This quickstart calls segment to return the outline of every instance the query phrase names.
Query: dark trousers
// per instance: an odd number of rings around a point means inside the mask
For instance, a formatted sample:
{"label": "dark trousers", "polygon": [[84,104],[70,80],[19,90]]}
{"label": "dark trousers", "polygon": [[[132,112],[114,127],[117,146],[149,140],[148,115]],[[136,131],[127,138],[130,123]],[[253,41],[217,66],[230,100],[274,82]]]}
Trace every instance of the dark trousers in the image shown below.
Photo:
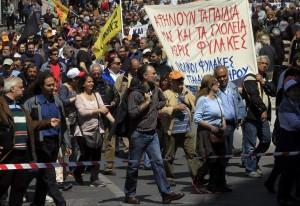
{"label": "dark trousers", "polygon": [[11,25],[12,29],[15,29],[15,16],[13,15],[9,16],[7,18],[7,26],[8,30],[9,30]]}
{"label": "dark trousers", "polygon": [[[300,164],[300,155],[295,155],[297,156],[281,156],[276,158],[280,158],[281,176],[279,181],[279,185],[277,198],[285,200],[290,198],[292,190],[295,185],[297,178],[299,178],[300,170],[299,166]],[[281,129],[280,136],[277,146],[276,150],[282,152],[286,152],[299,151],[300,149],[300,139],[299,137],[300,133],[298,132],[290,132],[283,129]]]}
{"label": "dark trousers", "polygon": [[[102,146],[98,148],[92,148],[88,147],[84,137],[76,137],[78,145],[79,145],[80,153],[79,161],[100,161],[101,159],[101,154]],[[94,165],[90,167],[90,171],[91,175],[90,180],[91,182],[95,181],[99,179],[98,175],[100,170],[100,165],[98,164],[99,165]],[[85,166],[78,166],[74,171],[74,175],[82,175],[85,169]]]}
{"label": "dark trousers", "polygon": [[[21,206],[23,203],[23,196],[25,195],[26,191],[26,190],[34,175],[34,172],[31,170],[10,170],[6,171],[0,171],[0,197],[1,197],[6,194],[9,187],[10,186],[11,187],[9,199],[9,205],[12,206]],[[11,153],[10,154],[3,163],[6,164],[22,163],[26,163],[29,162],[28,154],[27,151],[18,151],[16,150]]]}
{"label": "dark trousers", "polygon": [[[213,159],[208,159],[209,173],[210,178],[209,179],[209,187],[212,188],[224,187],[226,183],[225,174],[226,162],[225,158],[217,158]],[[225,145],[223,142],[217,143],[212,143],[211,141],[212,150],[213,148],[213,153],[212,155],[222,156],[225,155]]]}
{"label": "dark trousers", "polygon": [[[33,205],[37,206],[41,206],[45,205],[45,200],[47,193],[52,197],[54,201],[57,206],[65,206],[66,202],[63,197],[58,187],[56,180],[55,168],[50,168],[48,169],[41,169],[38,171],[37,178],[34,201]],[[44,141],[38,144],[37,145],[37,154],[38,162],[45,163],[56,162],[57,160],[59,148],[59,142],[58,137],[53,136],[51,137],[44,137]]]}

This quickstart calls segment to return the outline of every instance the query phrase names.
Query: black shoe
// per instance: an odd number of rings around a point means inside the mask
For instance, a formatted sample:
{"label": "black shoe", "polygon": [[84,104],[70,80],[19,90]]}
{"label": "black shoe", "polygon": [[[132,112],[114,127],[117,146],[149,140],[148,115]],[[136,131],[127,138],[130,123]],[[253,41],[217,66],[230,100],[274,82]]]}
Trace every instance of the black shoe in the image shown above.
{"label": "black shoe", "polygon": [[71,189],[73,185],[70,183],[69,183],[62,182],[58,183],[59,190],[60,189],[63,191],[67,191]]}
{"label": "black shoe", "polygon": [[182,198],[182,196],[183,198],[185,194],[180,192],[176,193],[177,192],[171,192],[171,193],[164,196],[163,197],[162,203],[164,204],[168,204],[175,200],[178,200]]}
{"label": "black shoe", "polygon": [[75,171],[73,174],[75,180],[77,184],[82,185],[83,185],[83,179],[81,174],[77,174]]}
{"label": "black shoe", "polygon": [[267,181],[264,183],[265,188],[269,191],[267,192],[269,192],[273,194],[277,193],[276,192],[274,188],[274,184],[272,184]]}
{"label": "black shoe", "polygon": [[130,204],[140,204],[140,201],[135,197],[126,197],[124,201],[125,203]]}

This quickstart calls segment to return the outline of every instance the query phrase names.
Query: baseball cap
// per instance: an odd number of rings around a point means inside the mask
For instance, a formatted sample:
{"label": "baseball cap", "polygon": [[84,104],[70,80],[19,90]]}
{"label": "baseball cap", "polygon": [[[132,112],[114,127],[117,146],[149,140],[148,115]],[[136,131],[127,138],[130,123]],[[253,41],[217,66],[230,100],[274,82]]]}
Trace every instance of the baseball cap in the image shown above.
{"label": "baseball cap", "polygon": [[7,65],[11,66],[13,64],[13,60],[9,58],[6,58],[3,63],[3,65]]}
{"label": "baseball cap", "polygon": [[81,71],[77,68],[74,68],[70,69],[67,73],[67,77],[70,79],[72,79],[76,77],[83,77],[85,73]]}
{"label": "baseball cap", "polygon": [[178,71],[172,71],[171,73],[170,71],[169,78],[172,80],[176,80],[184,78],[184,76],[182,72]]}
{"label": "baseball cap", "polygon": [[295,79],[291,79],[287,81],[286,81],[284,85],[284,91],[286,91],[293,87],[294,86],[298,84],[300,84],[298,83],[300,82]]}

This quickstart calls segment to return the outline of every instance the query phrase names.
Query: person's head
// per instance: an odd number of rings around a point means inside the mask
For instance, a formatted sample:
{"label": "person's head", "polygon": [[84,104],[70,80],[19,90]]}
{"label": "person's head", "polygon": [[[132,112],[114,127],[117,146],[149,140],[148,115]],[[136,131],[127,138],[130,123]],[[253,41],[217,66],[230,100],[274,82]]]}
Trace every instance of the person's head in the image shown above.
{"label": "person's head", "polygon": [[2,53],[3,57],[9,57],[11,54],[11,49],[9,45],[4,45],[2,49]]}
{"label": "person's head", "polygon": [[23,95],[24,88],[22,79],[18,77],[10,77],[5,79],[4,80],[4,85],[3,92],[13,100],[17,100],[21,98]]}
{"label": "person's head", "polygon": [[49,16],[51,13],[51,8],[49,6],[46,11],[46,12]]}
{"label": "person's head", "polygon": [[82,40],[82,37],[80,35],[76,35],[74,39],[75,39],[74,45],[76,48],[80,48]]}
{"label": "person's head", "polygon": [[22,71],[23,67],[22,63],[20,58],[16,58],[18,59],[14,59],[14,69],[19,70],[17,71]]}
{"label": "person's head", "polygon": [[300,52],[299,52],[295,54],[292,59],[292,66],[296,67],[294,68],[300,69]]}
{"label": "person's head", "polygon": [[92,76],[88,74],[86,74],[86,75],[79,79],[78,86],[80,92],[84,92],[91,93],[93,91],[94,87],[94,81]]}
{"label": "person's head", "polygon": [[164,91],[170,88],[170,84],[169,75],[165,75],[160,77],[159,86],[160,87],[162,91]]}
{"label": "person's head", "polygon": [[25,76],[27,80],[27,81],[32,82],[36,80],[38,73],[38,67],[37,69],[36,65],[32,64],[27,65],[29,66],[24,67],[24,70]]}
{"label": "person's head", "polygon": [[18,52],[19,54],[23,54],[24,53],[26,49],[25,44],[20,44],[18,48]]}
{"label": "person's head", "polygon": [[210,95],[209,94],[209,93],[213,93],[215,94],[219,89],[219,85],[220,85],[218,81],[213,75],[207,74],[205,75],[204,75],[202,79],[201,84],[197,97],[204,96]]}
{"label": "person's head", "polygon": [[85,48],[89,48],[90,44],[90,42],[89,38],[83,38],[81,42],[80,47]]}
{"label": "person's head", "polygon": [[121,67],[121,61],[119,57],[115,57],[111,59],[108,66],[110,67],[108,68],[114,72],[114,73],[118,73],[120,71]]}
{"label": "person's head", "polygon": [[65,37],[64,39],[63,35],[59,35],[57,38],[58,46],[59,48],[63,48],[65,44]]}
{"label": "person's head", "polygon": [[222,66],[217,66],[214,70],[214,75],[216,79],[217,79],[220,84],[220,88],[221,87],[225,88],[227,86],[229,78],[228,77],[228,70],[225,66],[221,65]]}
{"label": "person's head", "polygon": [[93,64],[90,66],[90,70],[89,70],[91,75],[95,80],[100,78],[102,74],[103,70],[101,65],[99,64]]}
{"label": "person's head", "polygon": [[69,46],[67,46],[63,48],[63,56],[67,59],[71,59],[73,56],[75,52],[73,47]]}
{"label": "person's head", "polygon": [[139,60],[134,58],[132,60],[131,58],[130,64],[131,62],[130,67],[131,71],[133,72],[137,72],[137,71],[140,67],[141,66]]}
{"label": "person's head", "polygon": [[118,55],[121,59],[123,59],[127,58],[127,49],[123,46],[122,46],[119,48]]}
{"label": "person's head", "polygon": [[67,77],[69,81],[70,84],[71,82],[75,84],[78,84],[79,79],[83,77],[85,74],[85,72],[79,70],[78,68],[74,67],[75,68],[71,68],[67,73]]}
{"label": "person's head", "polygon": [[175,71],[170,72],[169,77],[170,84],[170,88],[175,92],[178,93],[182,93],[182,92],[184,88],[184,76],[182,72],[178,71],[177,71],[173,70]]}
{"label": "person's head", "polygon": [[154,85],[156,82],[157,75],[156,72],[155,68],[151,65],[147,64],[145,64],[137,71],[137,75],[138,79],[142,82],[147,82]]}
{"label": "person's head", "polygon": [[50,61],[52,64],[56,64],[58,61],[58,50],[56,49],[51,49],[49,52]]}
{"label": "person's head", "polygon": [[144,49],[148,48],[148,42],[146,38],[142,38],[139,43],[140,49],[144,50]]}
{"label": "person's head", "polygon": [[33,55],[34,55],[35,51],[35,44],[33,42],[29,42],[28,44],[27,42],[27,50],[28,54]]}
{"label": "person's head", "polygon": [[55,89],[55,80],[53,76],[52,76],[50,72],[40,72],[36,79],[34,87],[34,91],[33,91],[35,95],[38,95],[43,94],[46,98],[48,97],[52,97]]}
{"label": "person's head", "polygon": [[5,60],[4,58],[3,67],[4,71],[8,74],[10,74],[14,67],[13,60],[10,58],[6,58]]}
{"label": "person's head", "polygon": [[265,74],[266,71],[269,65],[269,60],[268,56],[264,55],[259,56],[257,58],[258,70],[259,74]]}
{"label": "person's head", "polygon": [[299,79],[289,79],[291,80],[287,80],[284,84],[284,89],[286,96],[290,98],[293,101],[298,103],[299,105],[300,103],[300,84]]}
{"label": "person's head", "polygon": [[152,51],[151,55],[151,59],[150,59],[152,63],[160,64],[159,63],[161,62],[162,56],[162,50],[159,48],[154,48]]}

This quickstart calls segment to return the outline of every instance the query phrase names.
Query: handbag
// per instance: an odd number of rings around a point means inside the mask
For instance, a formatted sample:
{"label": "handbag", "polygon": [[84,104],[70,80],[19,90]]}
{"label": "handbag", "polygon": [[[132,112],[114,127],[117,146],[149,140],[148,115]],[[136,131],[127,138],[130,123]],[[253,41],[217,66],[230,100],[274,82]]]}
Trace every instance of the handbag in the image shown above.
{"label": "handbag", "polygon": [[[83,131],[80,124],[78,124],[79,126],[79,128],[82,134],[82,137],[85,139],[86,143],[87,146],[94,149],[101,148],[103,143],[103,135],[99,133],[100,121],[100,116],[98,113],[98,126],[95,132],[92,136],[86,135],[84,135]],[[96,98],[98,108],[99,110],[100,106],[97,97],[94,92],[95,99]]]}

